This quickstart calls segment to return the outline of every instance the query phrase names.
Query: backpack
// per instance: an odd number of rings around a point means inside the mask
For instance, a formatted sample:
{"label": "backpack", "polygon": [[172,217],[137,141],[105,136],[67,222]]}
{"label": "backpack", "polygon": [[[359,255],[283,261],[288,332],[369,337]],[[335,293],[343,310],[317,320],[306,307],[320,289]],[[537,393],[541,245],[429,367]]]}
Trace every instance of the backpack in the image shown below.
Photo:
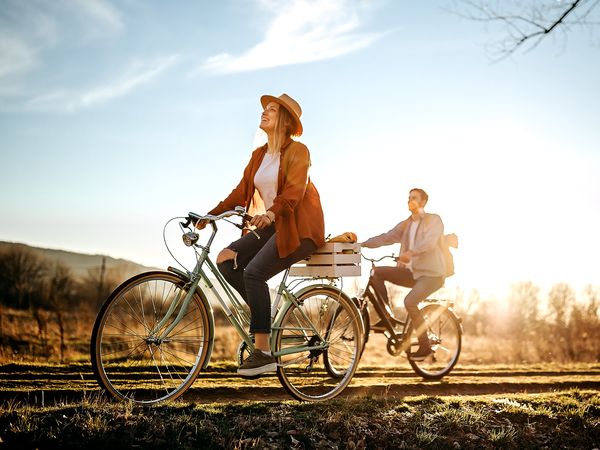
{"label": "backpack", "polygon": [[440,246],[443,255],[446,268],[446,272],[445,277],[451,277],[454,273],[454,267],[453,256],[449,247],[458,248],[458,237],[453,234],[449,235],[442,235],[440,239]]}

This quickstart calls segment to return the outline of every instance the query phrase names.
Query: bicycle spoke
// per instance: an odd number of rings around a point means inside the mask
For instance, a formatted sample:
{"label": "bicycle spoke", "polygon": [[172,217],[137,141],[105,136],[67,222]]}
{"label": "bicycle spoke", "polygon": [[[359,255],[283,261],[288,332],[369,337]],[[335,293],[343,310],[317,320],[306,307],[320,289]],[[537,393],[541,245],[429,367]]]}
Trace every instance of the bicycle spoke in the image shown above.
{"label": "bicycle spoke", "polygon": [[173,324],[183,305],[181,301],[187,293],[180,286],[181,280],[174,275],[165,272],[132,279],[130,284],[125,283],[121,289],[109,297],[110,305],[103,310],[104,320],[98,319],[94,333],[95,339],[104,341],[92,346],[96,355],[92,360],[101,385],[115,396],[132,400],[138,403],[152,403],[179,396],[193,381],[192,374],[199,369],[208,351],[208,315],[197,295],[193,295],[173,331],[173,335],[161,341],[158,336],[150,334],[150,327],[154,329],[171,305],[176,304],[173,316],[166,326]]}

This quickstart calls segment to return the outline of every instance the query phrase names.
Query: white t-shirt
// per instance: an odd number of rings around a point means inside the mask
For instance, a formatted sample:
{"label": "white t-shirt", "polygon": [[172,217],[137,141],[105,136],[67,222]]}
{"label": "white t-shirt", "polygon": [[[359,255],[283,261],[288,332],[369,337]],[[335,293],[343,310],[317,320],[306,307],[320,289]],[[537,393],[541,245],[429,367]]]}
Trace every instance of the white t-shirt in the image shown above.
{"label": "white t-shirt", "polygon": [[[420,221],[421,220],[412,220],[409,229],[409,250],[413,250],[415,243],[416,234]],[[406,266],[408,269],[412,271],[412,258]]]}
{"label": "white t-shirt", "polygon": [[280,152],[272,154],[267,151],[264,156],[260,166],[255,175],[254,180],[254,185],[257,188],[267,210],[273,205],[273,201],[277,194],[278,180],[278,176],[280,161]]}

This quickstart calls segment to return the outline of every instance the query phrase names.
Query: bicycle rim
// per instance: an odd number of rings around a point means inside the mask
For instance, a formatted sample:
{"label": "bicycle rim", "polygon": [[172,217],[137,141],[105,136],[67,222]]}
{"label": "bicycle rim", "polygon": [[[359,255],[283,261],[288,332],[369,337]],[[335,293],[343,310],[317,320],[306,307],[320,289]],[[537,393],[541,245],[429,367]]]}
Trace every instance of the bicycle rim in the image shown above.
{"label": "bicycle rim", "polygon": [[[208,313],[198,294],[193,296],[183,317],[170,333],[161,340],[159,336],[174,320],[181,308],[181,301],[186,295],[185,282],[168,272],[155,272],[138,276],[126,282],[113,292],[103,307],[96,321],[92,338],[92,364],[100,385],[114,397],[133,401],[142,404],[150,404],[179,397],[192,384],[203,364],[208,352],[208,341],[210,335]],[[170,319],[158,332],[154,329],[173,303],[177,305]]]}
{"label": "bicycle rim", "polygon": [[316,288],[302,294],[299,298],[299,306],[291,305],[284,314],[275,339],[276,351],[283,351],[305,347],[313,347],[313,349],[302,350],[286,355],[279,356],[277,375],[284,388],[296,399],[307,401],[323,401],[339,395],[350,382],[358,364],[362,342],[362,324],[356,307],[344,296],[330,289]]}
{"label": "bicycle rim", "polygon": [[[413,361],[409,359],[410,364],[417,373],[423,377],[429,379],[437,379],[441,378],[449,373],[457,362],[461,349],[461,337],[462,333],[460,325],[456,317],[451,311],[444,307],[439,305],[427,305],[422,310],[428,330],[428,334],[433,353],[422,361]],[[412,325],[409,330],[410,342],[410,352],[416,351],[418,347],[418,341]]]}

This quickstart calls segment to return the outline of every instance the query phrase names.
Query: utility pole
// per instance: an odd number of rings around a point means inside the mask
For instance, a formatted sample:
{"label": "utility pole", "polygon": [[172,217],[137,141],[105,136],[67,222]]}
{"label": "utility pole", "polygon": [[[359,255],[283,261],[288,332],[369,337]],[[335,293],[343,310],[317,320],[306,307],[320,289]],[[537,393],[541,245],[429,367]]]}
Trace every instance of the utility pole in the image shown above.
{"label": "utility pole", "polygon": [[104,255],[102,258],[102,262],[99,279],[97,295],[97,306],[99,307],[102,303],[104,299],[104,282],[106,266],[106,258]]}

